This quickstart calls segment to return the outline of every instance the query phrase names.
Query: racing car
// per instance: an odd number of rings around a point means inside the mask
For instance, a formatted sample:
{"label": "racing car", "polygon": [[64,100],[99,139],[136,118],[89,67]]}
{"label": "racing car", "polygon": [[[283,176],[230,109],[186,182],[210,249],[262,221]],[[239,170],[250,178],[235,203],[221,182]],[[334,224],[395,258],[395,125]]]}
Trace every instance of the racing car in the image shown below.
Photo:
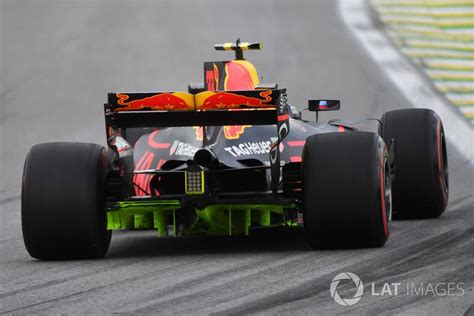
{"label": "racing car", "polygon": [[340,110],[340,100],[309,100],[306,110],[316,112],[316,121],[302,119],[302,113],[288,102],[286,90],[277,84],[261,83],[255,66],[243,57],[243,51],[261,49],[261,43],[235,42],[215,45],[215,50],[234,51],[235,59],[227,61],[204,62],[204,82],[188,84],[188,92],[172,91],[143,93],[125,92],[109,93],[104,108],[107,149],[97,144],[70,142],[43,143],[33,146],[26,157],[23,173],[21,207],[23,236],[27,251],[32,257],[45,260],[99,258],[107,253],[113,230],[154,229],[159,237],[175,237],[205,235],[233,236],[250,234],[254,229],[284,226],[290,229],[303,229],[310,246],[316,249],[379,247],[384,245],[389,237],[392,214],[394,218],[436,218],[446,209],[448,198],[448,162],[443,124],[436,113],[428,109],[403,109],[386,112],[377,122],[378,132],[362,131],[357,121],[333,120],[321,124],[317,117],[320,112]]}

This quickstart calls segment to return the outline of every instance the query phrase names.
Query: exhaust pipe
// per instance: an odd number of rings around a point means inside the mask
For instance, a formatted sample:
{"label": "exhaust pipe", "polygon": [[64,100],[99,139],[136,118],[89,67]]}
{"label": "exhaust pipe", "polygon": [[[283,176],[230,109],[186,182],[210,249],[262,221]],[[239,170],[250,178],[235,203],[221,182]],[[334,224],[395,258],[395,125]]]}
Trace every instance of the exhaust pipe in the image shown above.
{"label": "exhaust pipe", "polygon": [[207,148],[202,148],[197,151],[194,156],[193,160],[196,164],[206,168],[212,169],[218,167],[219,165],[219,161],[216,156],[214,152],[211,149]]}

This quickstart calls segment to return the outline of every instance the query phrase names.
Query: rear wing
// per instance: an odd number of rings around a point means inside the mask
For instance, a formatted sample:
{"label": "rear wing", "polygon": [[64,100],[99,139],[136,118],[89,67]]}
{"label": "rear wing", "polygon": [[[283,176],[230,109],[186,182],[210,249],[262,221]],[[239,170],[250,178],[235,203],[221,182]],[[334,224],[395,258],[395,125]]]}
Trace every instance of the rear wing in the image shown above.
{"label": "rear wing", "polygon": [[125,170],[130,174],[133,170],[133,147],[121,136],[123,129],[134,127],[165,127],[198,126],[253,125],[276,125],[276,140],[271,146],[270,153],[271,175],[271,187],[274,195],[278,194],[280,174],[280,143],[289,134],[289,117],[287,104],[286,89],[270,89],[266,90],[230,91],[205,91],[194,95],[182,92],[132,93],[109,93],[107,102],[104,107],[108,145],[118,153]]}
{"label": "rear wing", "polygon": [[272,125],[286,118],[281,116],[287,114],[286,103],[286,89],[281,89],[267,90],[230,91],[205,91],[194,95],[182,92],[132,93],[108,93],[108,102],[105,106],[105,116],[108,127],[117,128],[144,127],[169,127],[192,126],[253,125]]}

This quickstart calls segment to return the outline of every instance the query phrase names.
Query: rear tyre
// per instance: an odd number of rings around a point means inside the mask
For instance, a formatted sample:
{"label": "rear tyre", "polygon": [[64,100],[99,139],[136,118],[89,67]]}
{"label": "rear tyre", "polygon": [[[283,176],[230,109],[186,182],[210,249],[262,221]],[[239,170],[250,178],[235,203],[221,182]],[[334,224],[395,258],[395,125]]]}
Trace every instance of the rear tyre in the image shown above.
{"label": "rear tyre", "polygon": [[104,256],[110,244],[111,232],[106,229],[106,214],[104,204],[104,187],[107,175],[110,169],[106,151],[102,146],[84,143],[47,143],[37,145],[32,147],[26,159],[24,167],[22,190],[22,225],[24,242],[27,250],[32,257],[45,260],[99,258]]}
{"label": "rear tyre", "polygon": [[440,216],[447,206],[449,190],[448,163],[445,136],[442,121],[434,111],[427,109],[403,109],[388,112],[383,115],[380,133],[387,144],[393,139],[395,146],[395,178],[393,182],[393,202],[394,218],[435,218]]}
{"label": "rear tyre", "polygon": [[342,248],[379,247],[384,245],[389,235],[388,222],[391,216],[391,185],[386,146],[382,139],[374,133],[362,132],[320,134],[311,136],[307,139],[303,154],[304,221],[305,232],[310,245],[314,248]]}

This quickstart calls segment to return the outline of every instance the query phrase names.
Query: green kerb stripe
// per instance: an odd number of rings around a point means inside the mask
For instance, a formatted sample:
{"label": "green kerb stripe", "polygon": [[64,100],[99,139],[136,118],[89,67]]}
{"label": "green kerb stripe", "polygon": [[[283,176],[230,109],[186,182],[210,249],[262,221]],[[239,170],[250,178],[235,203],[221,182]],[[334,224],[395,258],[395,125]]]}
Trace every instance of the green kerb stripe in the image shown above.
{"label": "green kerb stripe", "polygon": [[399,47],[402,52],[416,63],[434,83],[438,90],[446,95],[449,101],[458,108],[465,117],[474,123],[474,100],[473,96],[474,88],[474,1],[452,0],[372,0],[373,5],[383,22],[394,44]]}

